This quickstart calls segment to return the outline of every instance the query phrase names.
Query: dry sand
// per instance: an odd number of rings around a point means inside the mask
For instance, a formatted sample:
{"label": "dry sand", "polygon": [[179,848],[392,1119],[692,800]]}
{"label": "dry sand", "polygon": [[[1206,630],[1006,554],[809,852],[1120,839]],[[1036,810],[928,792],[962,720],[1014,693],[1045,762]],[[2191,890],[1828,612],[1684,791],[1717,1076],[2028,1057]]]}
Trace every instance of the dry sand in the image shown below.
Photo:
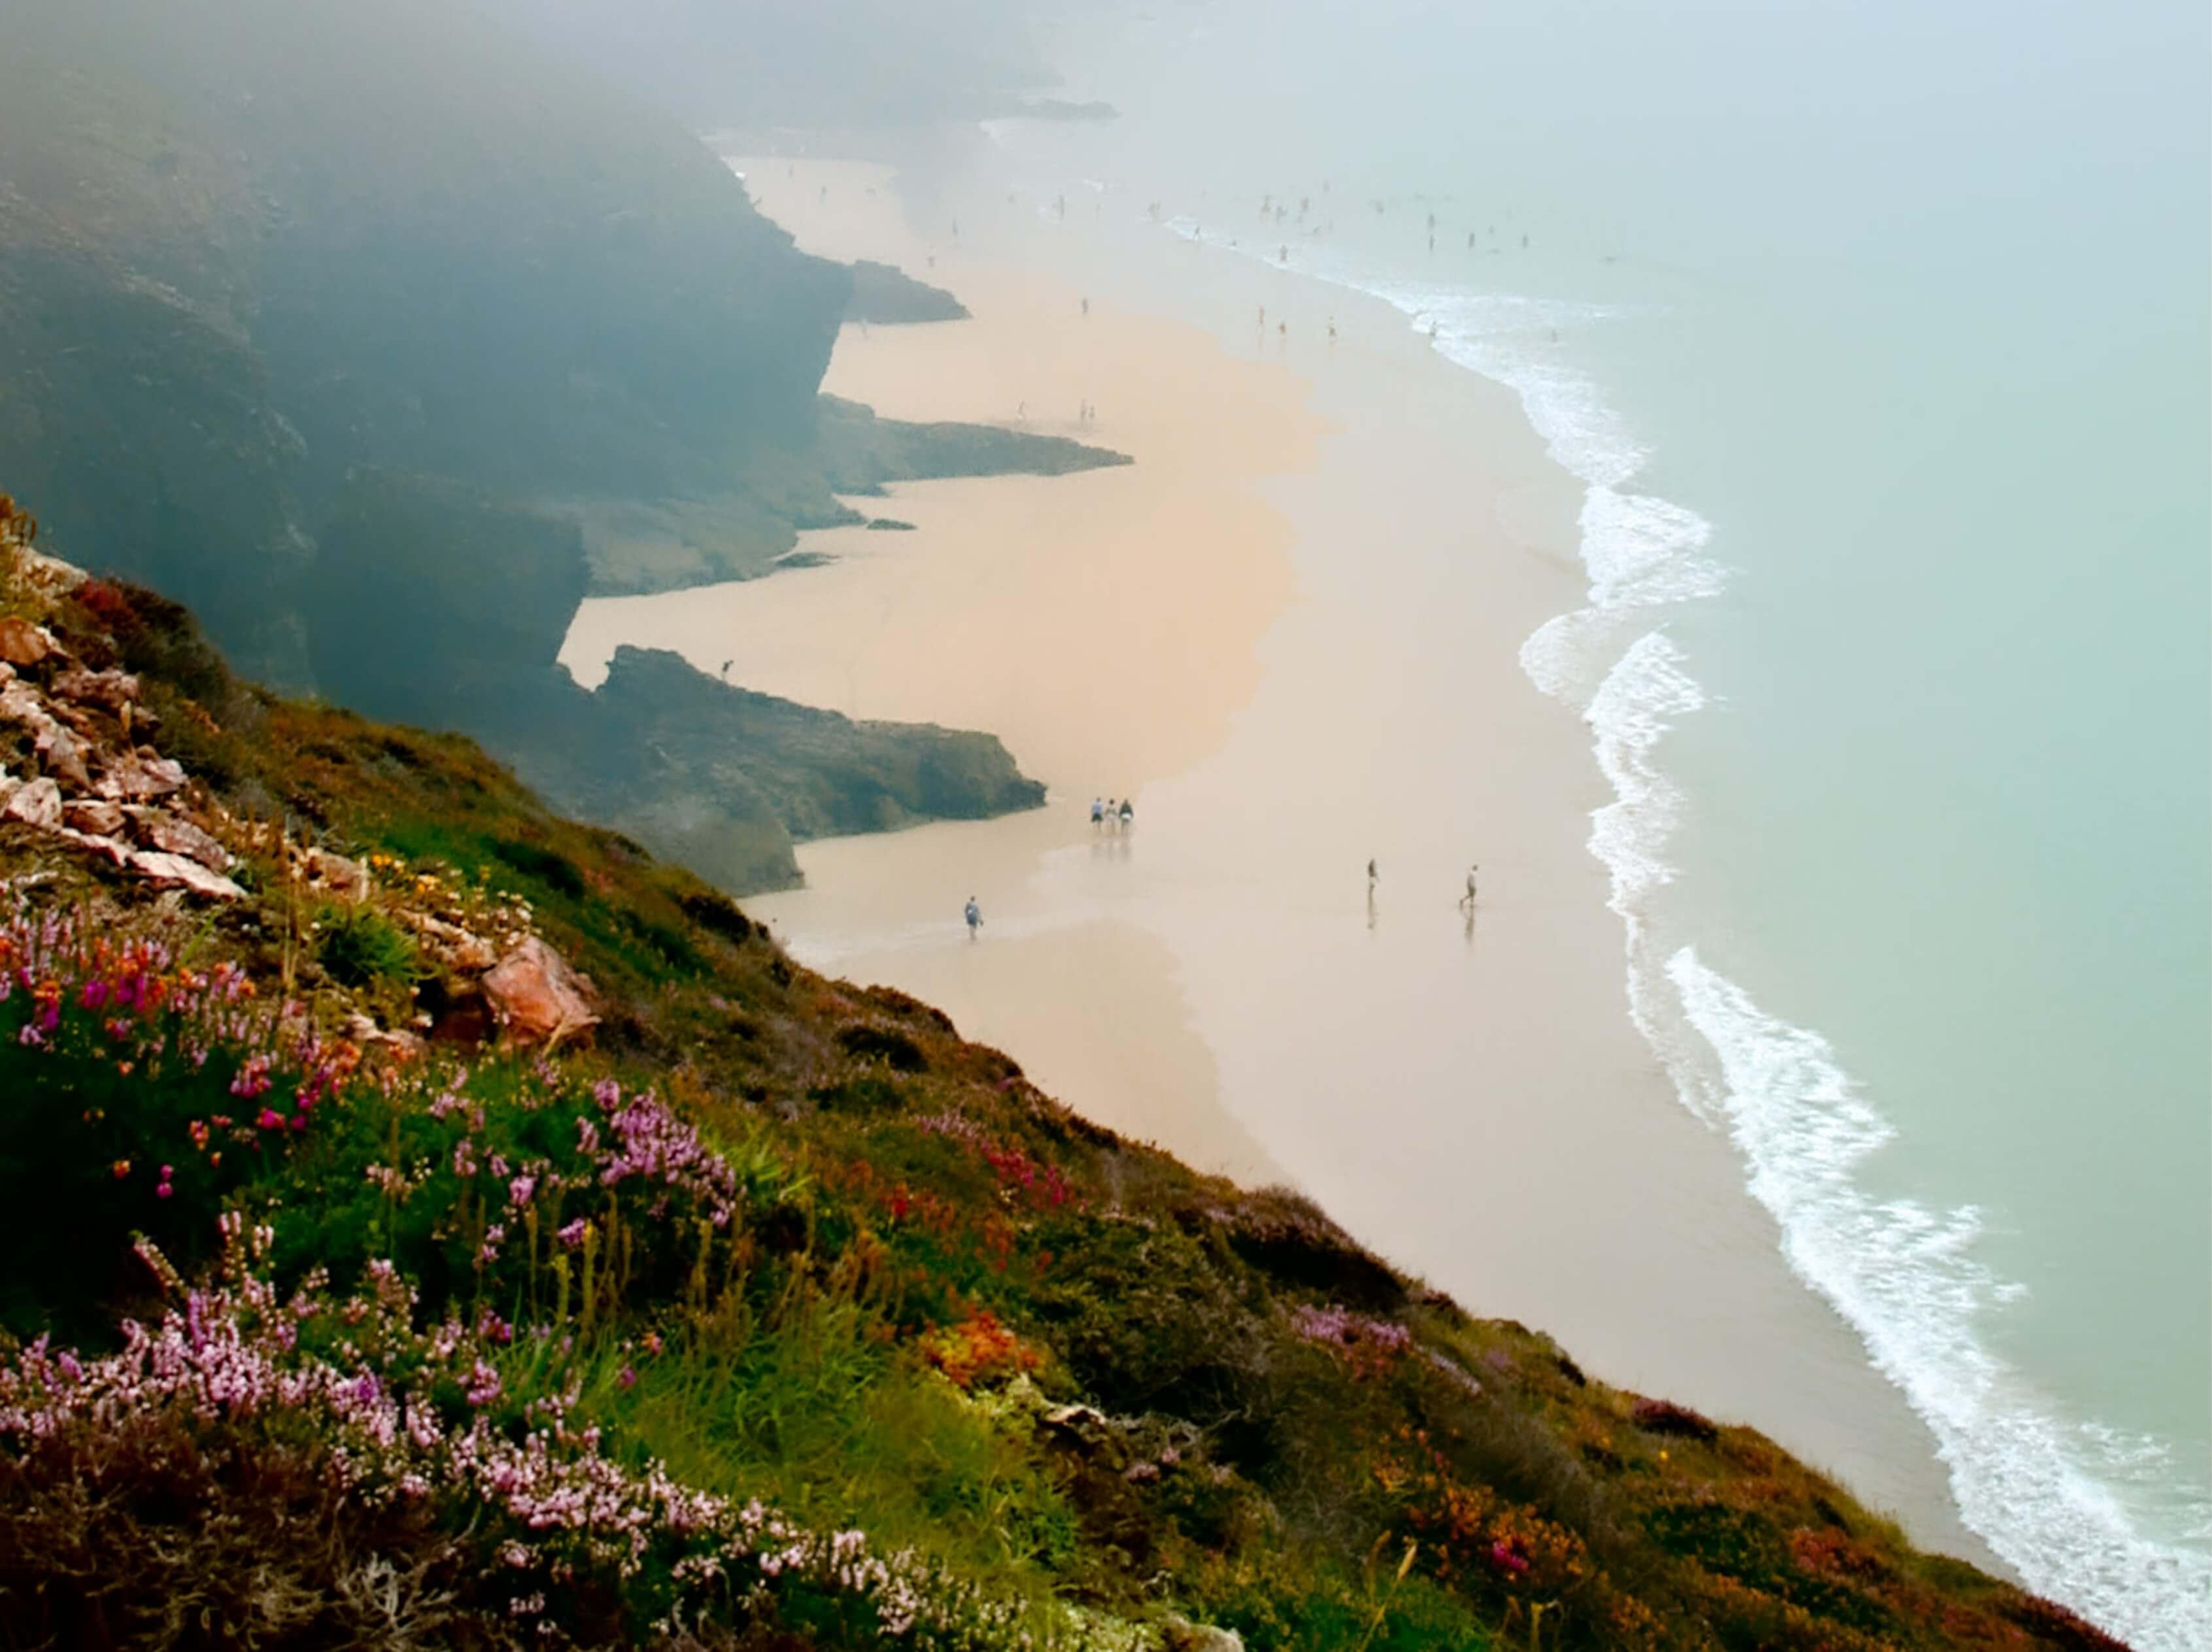
{"label": "dry sand", "polygon": [[[957,291],[974,321],[846,333],[826,386],[896,416],[1028,420],[1133,453],[1134,467],[1072,477],[910,484],[871,508],[918,524],[912,535],[838,531],[807,541],[843,560],[744,586],[586,604],[564,656],[587,679],[619,641],[670,647],[751,687],[853,712],[993,729],[1054,793],[1039,814],[802,847],[808,890],[749,902],[807,963],[925,996],[1080,1110],[1213,1169],[1295,1181],[1365,1240],[1483,1312],[1539,1324],[1607,1378],[1756,1424],[1904,1517],[1918,1538],[1989,1562],[1954,1516],[1927,1435],[1838,1320],[1791,1277],[1725,1143],[1685,1113],[1626,1015],[1620,934],[1583,839],[1604,790],[1576,719],[1533,689],[1516,661],[1520,641],[1582,595],[1571,550],[1576,497],[1499,390],[1439,362],[1389,311],[1334,299],[1341,340],[1324,347],[1325,300],[1287,279],[1192,262],[1188,279],[1218,314],[1259,301],[1291,331],[1227,347],[1213,331],[1117,307],[1103,279],[1087,317],[1030,213],[1011,207],[981,255],[927,248],[903,223],[887,171],[775,161],[747,168],[758,199],[811,251],[888,259]],[[1085,811],[1093,792],[1135,796],[1137,830],[1094,836]],[[1468,859],[1481,860],[1484,896],[1472,915],[1453,906]],[[988,917],[971,942],[957,914],[972,892]],[[1081,400],[1102,410],[1095,428],[1069,422]]]}

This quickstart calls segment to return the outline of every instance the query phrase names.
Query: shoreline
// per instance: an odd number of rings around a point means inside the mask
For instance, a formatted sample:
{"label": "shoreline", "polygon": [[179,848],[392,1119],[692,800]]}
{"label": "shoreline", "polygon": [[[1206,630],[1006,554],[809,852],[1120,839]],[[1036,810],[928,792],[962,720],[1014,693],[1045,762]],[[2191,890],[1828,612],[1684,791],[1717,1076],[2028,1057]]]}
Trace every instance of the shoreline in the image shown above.
{"label": "shoreline", "polygon": [[[845,560],[751,586],[592,617],[635,640],[744,659],[746,684],[853,712],[988,727],[1054,793],[1045,816],[800,847],[813,890],[755,902],[804,961],[898,985],[948,1009],[968,1034],[1006,1047],[1069,1106],[1250,1181],[1277,1166],[1357,1233],[1475,1307],[1544,1326],[1594,1370],[1753,1423],[1902,1515],[1920,1540],[1990,1564],[1952,1509],[1929,1438],[1838,1320],[1791,1276],[1723,1141],[1684,1113],[1625,1013],[1618,931],[1583,839],[1605,791],[1577,725],[1520,675],[1517,646],[1539,623],[1581,604],[1571,493],[1503,391],[1430,359],[1400,319],[1339,295],[1346,342],[1309,374],[1294,374],[1257,338],[1255,361],[1182,323],[1176,355],[1261,376],[1308,386],[1346,459],[1231,471],[1194,443],[1148,450],[1112,428],[1123,405],[1103,394],[1096,439],[1137,455],[1130,477],[1158,476],[1164,451],[1216,491],[1260,490],[1291,526],[1275,605],[1209,588],[1208,624],[1182,634],[1207,653],[1226,615],[1229,669],[1147,702],[1146,672],[1059,685],[1055,667],[1100,659],[1099,629],[1145,610],[1091,606],[1143,586],[1155,605],[1217,544],[1183,521],[1180,567],[1157,529],[1121,579],[1053,585],[1082,624],[1057,628],[1030,663],[958,671],[998,631],[1053,610],[1022,565],[1054,511],[1094,524],[1108,501],[1054,492],[1083,478],[910,484],[886,508],[919,530],[853,545],[809,538]],[[841,343],[827,387],[900,417],[981,417],[1048,363],[992,295],[1048,289],[1035,270],[958,255],[914,268],[924,243],[882,212],[825,213],[763,189],[810,250],[885,258],[957,292],[977,319]],[[1408,910],[1401,889],[1455,889],[1469,823],[1478,823],[1486,884],[1479,926]],[[1091,843],[1079,807],[1103,771],[1134,780],[1139,828],[1118,855]],[[1506,761],[1455,760],[1406,723],[1406,707],[1449,706],[1469,723],[1452,738]],[[888,173],[798,162],[819,185],[887,207]],[[1323,301],[1273,281],[1267,303],[1302,341],[1321,336]],[[1345,544],[1440,542],[1449,568],[1346,558]],[[972,950],[944,917],[972,887],[996,920]],[[1103,1060],[1136,1029],[1175,1055],[1138,1074]],[[1356,869],[1385,840],[1379,908],[1362,914]],[[809,658],[801,638],[855,635],[846,659]],[[1360,797],[1391,799],[1409,818],[1379,822]],[[1315,865],[1346,867],[1343,887],[1313,888]],[[1343,428],[1383,404],[1388,431]],[[1099,938],[1109,932],[1157,938],[1136,951]],[[1099,296],[1094,318],[1133,320]]]}

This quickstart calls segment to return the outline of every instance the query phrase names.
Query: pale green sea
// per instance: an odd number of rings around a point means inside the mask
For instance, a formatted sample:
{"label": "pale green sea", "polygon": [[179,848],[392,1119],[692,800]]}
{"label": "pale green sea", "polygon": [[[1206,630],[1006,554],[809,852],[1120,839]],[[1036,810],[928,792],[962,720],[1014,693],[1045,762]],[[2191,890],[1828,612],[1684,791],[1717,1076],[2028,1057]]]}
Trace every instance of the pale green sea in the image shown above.
{"label": "pale green sea", "polygon": [[[1237,258],[1294,246],[1293,269],[1395,301],[1448,358],[1513,386],[1561,459],[1594,488],[1584,522],[1594,611],[1532,642],[1531,674],[1583,707],[1625,801],[1596,826],[1633,946],[1632,996],[1689,1104],[1735,1136],[1751,1189],[1778,1216],[1792,1265],[1850,1321],[1941,1442],[1962,1515],[2024,1578],[2148,1649],[2212,1646],[2212,398],[2210,30],[2197,4],[1639,3],[1299,6],[1228,0],[1071,24],[1060,45],[1073,94],[1114,100],[1120,122],[1019,134],[1033,176],[1103,185],[1134,234],[1182,234]],[[1262,223],[1263,195],[1294,208]]]}

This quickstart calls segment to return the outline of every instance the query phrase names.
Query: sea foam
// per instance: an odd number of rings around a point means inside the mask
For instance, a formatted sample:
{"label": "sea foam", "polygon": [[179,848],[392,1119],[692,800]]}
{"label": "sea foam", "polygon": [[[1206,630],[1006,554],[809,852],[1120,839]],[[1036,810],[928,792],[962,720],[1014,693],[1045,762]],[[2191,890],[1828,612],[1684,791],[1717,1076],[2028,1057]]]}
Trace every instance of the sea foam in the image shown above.
{"label": "sea foam", "polygon": [[[1653,903],[1675,875],[1667,853],[1686,802],[1656,757],[1668,730],[1707,702],[1666,622],[1725,590],[1727,571],[1705,554],[1712,527],[1692,510],[1631,487],[1650,457],[1590,377],[1568,362],[1557,342],[1632,313],[1622,307],[1376,279],[1334,247],[1301,246],[1296,273],[1389,302],[1449,361],[1512,390],[1552,458],[1585,486],[1578,552],[1589,584],[1586,605],[1550,620],[1523,642],[1520,664],[1539,689],[1582,710],[1614,799],[1593,812],[1589,847],[1610,873],[1610,906],[1623,920],[1630,1013],[1665,1066],[1684,1106],[1729,1136],[1741,1157],[1750,1192],[1777,1219],[1787,1263],[1855,1328],[1873,1362],[1931,1428],[1961,1517],[2027,1582],[2148,1652],[2194,1652],[2212,1643],[2212,1509],[2185,1491],[2166,1446],[2090,1423],[2072,1423],[1992,1351],[1985,1327],[2024,1288],[1995,1277],[1973,1253],[1984,1218],[1972,1206],[1940,1212],[1908,1200],[1878,1200],[1856,1179],[1867,1158],[1896,1137],[1895,1127],[1863,1096],[1820,1035],[1765,1014],[1745,990],[1705,963],[1692,941],[1660,942]],[[1267,255],[1176,218],[1165,227],[1185,238],[1274,266]],[[2179,1541],[2149,1536],[2152,1521]]]}

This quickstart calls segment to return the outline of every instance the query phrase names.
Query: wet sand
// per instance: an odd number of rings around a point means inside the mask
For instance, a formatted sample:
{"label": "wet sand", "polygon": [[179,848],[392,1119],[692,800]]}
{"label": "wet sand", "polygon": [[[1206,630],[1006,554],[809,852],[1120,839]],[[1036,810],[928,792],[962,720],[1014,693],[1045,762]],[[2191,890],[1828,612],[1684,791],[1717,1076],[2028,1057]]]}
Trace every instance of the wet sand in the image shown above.
{"label": "wet sand", "polygon": [[[1039,814],[802,847],[809,890],[750,902],[810,964],[924,995],[1080,1110],[1213,1169],[1302,1186],[1361,1237],[1481,1312],[1538,1324],[1607,1378],[1759,1425],[1903,1518],[1918,1539],[1989,1563],[1953,1512],[1929,1436],[1836,1317],[1792,1278],[1725,1142],[1686,1114],[1626,1015],[1620,933],[1584,838],[1605,791],[1573,714],[1536,694],[1516,665],[1521,640],[1582,594],[1571,529],[1577,500],[1501,391],[1439,361],[1392,314],[1183,249],[1139,253],[1081,305],[1063,276],[1073,256],[1026,207],[964,203],[967,247],[928,250],[900,216],[887,172],[780,161],[749,168],[758,199],[811,251],[885,258],[957,291],[974,321],[846,333],[826,386],[898,416],[1030,419],[1134,454],[1134,467],[1072,477],[910,484],[869,508],[918,524],[916,533],[809,535],[842,562],[740,586],[587,604],[564,656],[587,677],[618,640],[672,647],[753,687],[853,712],[992,728],[1054,795]],[[1120,306],[1168,269],[1206,330]],[[1093,793],[1134,795],[1135,830],[1094,835],[1086,813]],[[1259,301],[1291,331],[1237,337],[1235,314]],[[1482,898],[1470,914],[1454,905],[1469,860],[1481,861]],[[973,892],[988,921],[971,943],[957,914]],[[1065,422],[1083,399],[1102,410],[1095,428]]]}

